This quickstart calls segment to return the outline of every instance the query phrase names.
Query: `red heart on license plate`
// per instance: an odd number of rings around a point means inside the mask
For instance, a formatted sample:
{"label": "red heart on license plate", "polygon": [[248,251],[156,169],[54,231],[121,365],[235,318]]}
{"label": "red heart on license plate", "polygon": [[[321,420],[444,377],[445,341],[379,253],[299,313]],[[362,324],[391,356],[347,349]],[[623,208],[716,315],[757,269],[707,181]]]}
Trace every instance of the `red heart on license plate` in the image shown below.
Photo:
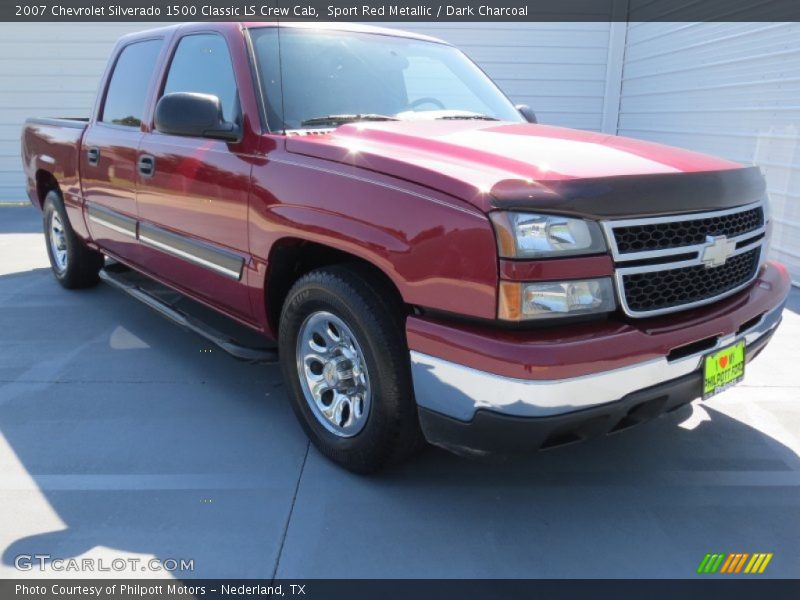
{"label": "red heart on license plate", "polygon": [[724,356],[720,358],[718,362],[719,362],[720,367],[724,369],[728,363],[729,359],[728,360],[728,356]]}

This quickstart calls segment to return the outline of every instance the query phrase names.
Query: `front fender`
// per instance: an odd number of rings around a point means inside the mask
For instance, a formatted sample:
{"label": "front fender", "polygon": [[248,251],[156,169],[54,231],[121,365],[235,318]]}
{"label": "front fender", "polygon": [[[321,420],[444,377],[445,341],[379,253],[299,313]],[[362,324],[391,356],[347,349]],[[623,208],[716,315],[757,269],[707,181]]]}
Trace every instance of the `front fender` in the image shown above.
{"label": "front fender", "polygon": [[383,271],[394,283],[407,304],[492,320],[496,314],[497,260],[494,233],[486,216],[460,201],[416,185],[354,167],[293,155],[283,155],[289,157],[271,160],[254,168],[250,213],[250,249],[257,261],[268,262],[271,250],[280,240],[289,237],[317,243],[357,256]]}

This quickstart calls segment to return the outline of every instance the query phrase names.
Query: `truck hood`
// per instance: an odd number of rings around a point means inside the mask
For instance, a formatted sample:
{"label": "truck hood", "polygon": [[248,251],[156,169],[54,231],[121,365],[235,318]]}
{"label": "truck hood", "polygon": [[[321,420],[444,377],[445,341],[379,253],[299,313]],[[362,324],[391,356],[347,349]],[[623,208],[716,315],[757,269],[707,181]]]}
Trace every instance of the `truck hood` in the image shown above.
{"label": "truck hood", "polygon": [[599,217],[620,215],[673,213],[740,205],[755,200],[764,193],[763,180],[757,169],[745,168],[740,164],[681,149],[629,138],[543,125],[464,120],[454,121],[415,120],[349,124],[328,132],[290,135],[286,143],[287,151],[355,166],[399,178],[440,191],[465,201],[484,212],[499,208],[542,209]]}

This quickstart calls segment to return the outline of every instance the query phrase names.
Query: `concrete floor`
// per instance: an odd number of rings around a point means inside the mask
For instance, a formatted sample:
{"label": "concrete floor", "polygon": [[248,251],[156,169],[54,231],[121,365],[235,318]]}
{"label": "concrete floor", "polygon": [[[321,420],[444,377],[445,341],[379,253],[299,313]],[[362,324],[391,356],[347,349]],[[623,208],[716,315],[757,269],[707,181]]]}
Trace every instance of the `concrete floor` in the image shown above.
{"label": "concrete floor", "polygon": [[[706,552],[774,552],[765,577],[800,576],[800,374],[800,293],[794,292],[782,326],[769,347],[749,368],[746,383],[692,409],[618,435],[501,464],[467,461],[432,448],[410,464],[373,478],[358,477],[333,466],[309,446],[288,405],[277,367],[247,365],[227,356],[108,286],[77,292],[63,291],[49,272],[38,215],[32,208],[1,208],[0,219],[0,578],[43,574],[14,569],[16,555],[49,554],[55,558],[126,558],[194,559],[194,571],[174,573],[180,577],[300,578],[313,577],[691,577]],[[109,575],[171,576],[140,568]],[[80,576],[51,570],[45,575]]]}

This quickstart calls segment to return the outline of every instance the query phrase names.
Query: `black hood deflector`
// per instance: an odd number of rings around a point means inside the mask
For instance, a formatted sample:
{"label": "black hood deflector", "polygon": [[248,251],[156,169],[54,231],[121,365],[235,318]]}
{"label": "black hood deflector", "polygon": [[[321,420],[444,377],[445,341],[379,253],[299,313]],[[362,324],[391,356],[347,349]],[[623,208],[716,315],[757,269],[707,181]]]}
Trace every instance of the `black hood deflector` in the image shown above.
{"label": "black hood deflector", "polygon": [[491,189],[493,208],[506,210],[528,210],[578,216],[594,219],[668,215],[731,208],[759,201],[765,197],[766,183],[758,167],[745,168],[716,171],[637,175],[535,182],[508,180],[499,183]]}

